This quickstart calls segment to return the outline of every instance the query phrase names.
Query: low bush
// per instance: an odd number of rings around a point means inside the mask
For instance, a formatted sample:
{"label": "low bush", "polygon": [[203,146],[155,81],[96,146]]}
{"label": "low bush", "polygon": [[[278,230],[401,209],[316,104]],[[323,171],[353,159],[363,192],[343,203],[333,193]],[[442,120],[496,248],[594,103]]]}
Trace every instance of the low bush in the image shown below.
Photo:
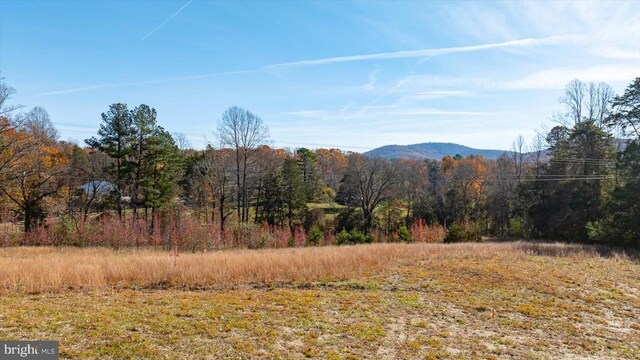
{"label": "low bush", "polygon": [[337,215],[335,221],[335,225],[336,229],[344,229],[350,231],[353,229],[362,229],[364,226],[364,218],[362,212],[362,210],[354,208],[345,208],[340,211]]}
{"label": "low bush", "polygon": [[370,235],[368,236],[356,229],[353,229],[349,232],[343,229],[336,237],[336,245],[357,244],[372,243],[374,238]]}
{"label": "low bush", "polygon": [[456,222],[450,226],[447,232],[446,236],[444,240],[445,243],[464,242],[477,242],[481,240],[481,236],[478,225],[471,222],[460,223]]}
{"label": "low bush", "polygon": [[336,245],[345,245],[350,243],[351,239],[351,235],[344,229],[338,233],[336,237],[336,242],[335,240]]}
{"label": "low bush", "polygon": [[316,226],[312,226],[309,231],[307,238],[307,240],[308,244],[313,245],[317,245],[321,244],[324,237],[324,235],[320,227]]}
{"label": "low bush", "polygon": [[398,229],[397,234],[398,240],[404,242],[412,242],[413,238],[411,233],[407,227],[403,225]]}
{"label": "low bush", "polygon": [[530,235],[525,222],[524,219],[519,218],[515,218],[510,221],[508,232],[508,236],[514,238],[528,238]]}

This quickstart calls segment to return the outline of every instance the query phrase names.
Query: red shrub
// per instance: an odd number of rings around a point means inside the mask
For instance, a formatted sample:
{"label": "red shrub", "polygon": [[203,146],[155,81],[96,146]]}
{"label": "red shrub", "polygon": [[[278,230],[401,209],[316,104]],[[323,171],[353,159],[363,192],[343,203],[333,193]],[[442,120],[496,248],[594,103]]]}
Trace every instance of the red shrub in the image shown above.
{"label": "red shrub", "polygon": [[443,226],[435,224],[433,225],[427,225],[425,221],[421,219],[419,219],[412,225],[411,230],[413,241],[415,242],[438,243],[443,242],[446,234],[446,230]]}

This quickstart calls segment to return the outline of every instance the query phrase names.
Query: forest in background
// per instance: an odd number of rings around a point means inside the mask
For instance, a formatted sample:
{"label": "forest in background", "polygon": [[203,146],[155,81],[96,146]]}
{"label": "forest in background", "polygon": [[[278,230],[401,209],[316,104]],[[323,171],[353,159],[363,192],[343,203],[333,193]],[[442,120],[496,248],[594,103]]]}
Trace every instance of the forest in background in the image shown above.
{"label": "forest in background", "polygon": [[383,159],[337,149],[277,149],[269,146],[269,130],[258,115],[238,107],[230,107],[217,120],[216,143],[203,150],[192,149],[183,135],[170,133],[156,122],[156,110],[145,104],[133,107],[120,103],[112,104],[103,115],[98,135],[87,139],[83,146],[61,140],[46,110],[37,106],[28,112],[10,101],[16,90],[2,81],[0,91],[0,241],[3,245],[160,246],[193,251],[229,247],[278,247],[375,242],[453,242],[480,241],[484,238],[527,238],[640,246],[640,78],[636,78],[621,95],[615,95],[608,85],[571,81],[560,100],[566,112],[554,115],[554,127],[528,141],[521,137],[515,140],[512,151],[493,161],[479,156],[447,156],[439,160]]}

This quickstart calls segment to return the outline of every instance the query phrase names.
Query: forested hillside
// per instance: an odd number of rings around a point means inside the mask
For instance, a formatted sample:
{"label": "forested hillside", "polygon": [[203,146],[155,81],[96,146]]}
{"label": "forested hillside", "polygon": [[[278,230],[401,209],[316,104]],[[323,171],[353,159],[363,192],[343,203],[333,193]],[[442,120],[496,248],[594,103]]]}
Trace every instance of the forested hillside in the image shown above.
{"label": "forested hillside", "polygon": [[[640,246],[640,80],[636,78],[622,94],[616,95],[607,84],[588,84],[575,80],[568,84],[562,101],[566,110],[552,129],[529,140],[515,139],[512,151],[497,155],[451,144],[421,144],[403,147],[424,155],[398,159],[379,149],[366,155],[334,149],[279,149],[270,147],[267,124],[255,113],[235,106],[212,118],[211,129],[218,139],[204,149],[192,149],[158,124],[153,106],[115,103],[105,108],[99,132],[81,144],[62,142],[46,110],[39,107],[27,111],[12,103],[13,88],[2,81],[0,92],[0,214],[3,225],[0,241],[5,245],[26,244],[137,246],[151,245],[193,249],[240,246],[273,247],[389,241],[437,242],[480,241],[485,237],[537,238]],[[627,147],[618,146],[616,138],[623,138]],[[438,157],[441,153],[453,151],[458,155]]]}
{"label": "forested hillside", "polygon": [[449,143],[443,143],[431,142],[429,143],[407,145],[388,145],[371,150],[364,153],[365,155],[373,157],[379,157],[391,159],[405,158],[412,159],[426,159],[439,160],[446,156],[454,156],[459,153],[462,156],[479,155],[491,160],[495,160],[502,155],[514,155],[511,151],[498,150],[476,149],[457,144]]}

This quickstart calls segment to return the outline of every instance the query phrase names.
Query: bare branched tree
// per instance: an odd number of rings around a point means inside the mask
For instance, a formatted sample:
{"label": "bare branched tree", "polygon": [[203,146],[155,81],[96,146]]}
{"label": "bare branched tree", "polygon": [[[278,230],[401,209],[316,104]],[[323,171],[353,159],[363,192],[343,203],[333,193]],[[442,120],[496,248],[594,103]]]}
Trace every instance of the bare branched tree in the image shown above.
{"label": "bare branched tree", "polygon": [[23,107],[22,105],[8,104],[8,100],[16,93],[16,90],[5,83],[3,78],[0,78],[0,117],[4,117],[9,118],[9,115],[14,111],[19,109]]}
{"label": "bare branched tree", "polygon": [[224,232],[225,223],[228,217],[233,211],[233,202],[234,192],[232,180],[233,165],[233,154],[231,149],[225,149],[217,150],[209,147],[205,152],[203,158],[198,161],[197,166],[197,176],[192,180],[199,183],[205,195],[206,200],[210,201],[212,206],[211,218],[211,222],[215,224],[216,212],[216,206],[218,210],[217,218],[220,224],[220,231]]}
{"label": "bare branched tree", "polygon": [[512,145],[512,154],[514,165],[515,176],[518,181],[520,181],[522,177],[523,173],[523,169],[525,146],[525,141],[523,136],[519,135],[516,139]]}
{"label": "bare branched tree", "polygon": [[247,180],[249,173],[249,168],[253,159],[257,153],[259,145],[263,144],[267,141],[269,136],[267,127],[262,122],[261,118],[246,110],[236,106],[234,106],[225,111],[220,120],[218,127],[218,134],[220,142],[222,146],[232,148],[235,152],[237,197],[237,210],[238,220],[242,222],[247,222],[249,218],[249,213],[248,209],[249,205]]}
{"label": "bare branched tree", "polygon": [[179,149],[182,151],[190,149],[192,145],[191,144],[187,137],[184,133],[176,132],[175,131],[172,135]]}
{"label": "bare branched tree", "polygon": [[615,94],[609,85],[601,82],[597,85],[593,83],[588,83],[588,93],[586,106],[587,114],[587,119],[595,121],[598,126],[603,127],[606,119],[610,112],[610,104]]}
{"label": "bare branched tree", "polygon": [[396,171],[392,162],[388,160],[380,158],[372,158],[356,153],[349,154],[349,164],[345,176],[345,181],[342,186],[347,186],[351,188],[350,192],[354,194],[352,201],[362,209],[364,218],[364,233],[368,235],[374,226],[374,212],[378,205],[387,199],[391,193],[396,182]]}
{"label": "bare branched tree", "polygon": [[19,120],[18,121],[21,127],[35,138],[44,143],[51,144],[55,143],[59,137],[59,133],[52,123],[48,113],[43,107],[35,107],[27,113],[18,115]]}
{"label": "bare branched tree", "polygon": [[[518,168],[518,163],[511,162],[507,156],[501,156],[492,163],[492,168],[488,177],[489,179],[487,193],[487,209],[490,215],[493,219],[499,231],[500,236],[506,236],[510,227],[511,213],[517,200],[516,191],[519,178],[517,176]],[[519,143],[520,137],[515,143]]]}
{"label": "bare branched tree", "polygon": [[549,132],[544,129],[541,131],[537,131],[532,140],[530,147],[532,150],[533,158],[532,158],[535,170],[537,176],[545,157],[546,140],[545,132]]}
{"label": "bare branched tree", "polygon": [[606,119],[610,111],[610,104],[615,94],[610,86],[605,83],[586,83],[576,79],[567,84],[564,95],[558,101],[567,106],[566,113],[557,116],[557,121],[566,127],[571,127],[585,120],[594,121],[599,127],[603,127]]}
{"label": "bare branched tree", "polygon": [[564,95],[558,100],[567,106],[566,121],[570,123],[576,124],[581,122],[583,118],[583,108],[588,90],[586,84],[578,79],[575,79],[567,84]]}

